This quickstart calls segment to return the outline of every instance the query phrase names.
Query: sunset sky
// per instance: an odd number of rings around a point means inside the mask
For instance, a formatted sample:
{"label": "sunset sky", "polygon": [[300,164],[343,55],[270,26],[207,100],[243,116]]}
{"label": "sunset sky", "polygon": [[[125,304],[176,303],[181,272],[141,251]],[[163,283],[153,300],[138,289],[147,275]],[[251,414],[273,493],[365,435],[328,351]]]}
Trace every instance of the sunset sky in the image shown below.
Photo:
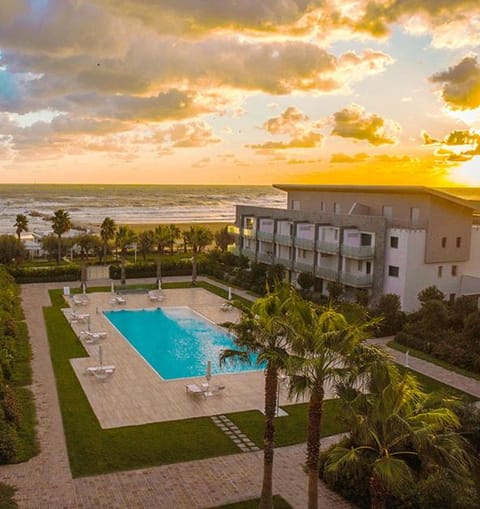
{"label": "sunset sky", "polygon": [[324,183],[459,185],[480,185],[480,2],[476,0],[123,0],[0,0],[0,183],[98,183],[221,184]]}

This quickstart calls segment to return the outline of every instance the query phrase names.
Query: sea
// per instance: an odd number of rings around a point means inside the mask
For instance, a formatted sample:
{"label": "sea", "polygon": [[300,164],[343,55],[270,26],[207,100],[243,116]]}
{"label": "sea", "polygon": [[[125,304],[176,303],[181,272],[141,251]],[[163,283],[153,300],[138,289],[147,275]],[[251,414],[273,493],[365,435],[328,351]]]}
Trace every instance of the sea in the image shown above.
{"label": "sea", "polygon": [[239,186],[131,185],[100,185],[0,184],[0,234],[14,234],[14,225],[17,213],[28,216],[29,231],[46,231],[50,229],[49,219],[57,209],[68,210],[74,224],[96,230],[105,217],[110,217],[120,224],[149,224],[192,223],[233,222],[235,215],[235,204],[280,208],[286,208],[286,193],[270,186]]}

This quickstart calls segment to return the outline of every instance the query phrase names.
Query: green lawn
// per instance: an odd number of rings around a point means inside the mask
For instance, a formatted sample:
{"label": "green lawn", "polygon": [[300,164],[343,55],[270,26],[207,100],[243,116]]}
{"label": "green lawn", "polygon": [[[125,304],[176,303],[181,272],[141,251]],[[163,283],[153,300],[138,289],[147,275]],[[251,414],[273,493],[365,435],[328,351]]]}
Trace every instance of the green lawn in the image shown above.
{"label": "green lawn", "polygon": [[[258,509],[260,499],[253,499],[230,504],[215,507],[209,509]],[[292,506],[279,495],[274,495],[273,500],[273,509],[291,509]]]}
{"label": "green lawn", "polygon": [[15,493],[16,489],[6,484],[0,483],[0,509],[16,509],[18,506],[14,500],[13,497]]}
{"label": "green lawn", "polygon": [[451,364],[435,357],[420,350],[414,349],[403,345],[399,343],[394,340],[392,340],[387,343],[387,346],[398,351],[404,352],[408,351],[410,355],[416,357],[454,372],[473,379],[480,380],[480,373],[475,373]]}
{"label": "green lawn", "polygon": [[[294,405],[281,406],[289,415],[275,418],[275,446],[279,447],[301,443],[306,441],[306,437],[308,414],[308,403],[302,403]],[[233,422],[259,447],[263,448],[263,431],[264,415],[259,411],[248,411],[228,414],[228,418]],[[333,399],[324,401],[324,411],[322,419],[322,437],[328,436],[347,431],[339,418],[340,406],[339,400]]]}

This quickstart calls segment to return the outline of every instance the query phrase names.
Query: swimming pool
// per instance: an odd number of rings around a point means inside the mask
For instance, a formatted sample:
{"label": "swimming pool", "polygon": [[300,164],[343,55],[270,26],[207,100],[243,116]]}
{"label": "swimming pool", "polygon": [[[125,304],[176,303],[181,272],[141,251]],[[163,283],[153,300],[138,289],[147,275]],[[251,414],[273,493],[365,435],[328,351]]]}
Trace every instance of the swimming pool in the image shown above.
{"label": "swimming pool", "polygon": [[235,348],[232,337],[224,330],[205,319],[188,307],[166,307],[151,309],[104,311],[105,316],[161,377],[167,380],[205,375],[207,362],[211,360],[212,374],[252,370],[255,366],[228,365],[220,368],[218,362],[219,352],[226,348]]}

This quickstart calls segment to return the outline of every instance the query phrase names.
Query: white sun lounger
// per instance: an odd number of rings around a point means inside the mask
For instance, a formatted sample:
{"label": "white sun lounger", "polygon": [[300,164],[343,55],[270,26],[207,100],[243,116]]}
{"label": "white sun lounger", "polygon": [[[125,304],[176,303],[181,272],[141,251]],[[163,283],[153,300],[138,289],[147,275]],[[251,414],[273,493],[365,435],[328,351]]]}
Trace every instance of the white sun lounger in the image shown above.
{"label": "white sun lounger", "polygon": [[102,339],[106,338],[107,334],[107,332],[103,331],[91,332],[93,331],[80,331],[79,336],[85,338],[87,343],[95,343]]}
{"label": "white sun lounger", "polygon": [[74,311],[72,311],[69,318],[71,323],[74,322],[84,322],[91,316],[87,313],[78,313]]}
{"label": "white sun lounger", "polygon": [[148,292],[148,296],[151,301],[160,301],[164,299],[165,297],[163,293],[159,291],[152,291],[152,290]]}
{"label": "white sun lounger", "polygon": [[89,301],[88,297],[86,295],[82,295],[76,294],[72,296],[72,300],[75,305],[88,305]]}
{"label": "white sun lounger", "polygon": [[232,304],[229,302],[224,302],[220,307],[221,310],[224,311],[231,311],[233,308]]}
{"label": "white sun lounger", "polygon": [[111,305],[112,304],[124,304],[127,302],[125,298],[122,296],[117,296],[110,300]]}
{"label": "white sun lounger", "polygon": [[94,376],[98,379],[106,379],[107,377],[112,375],[115,371],[115,366],[113,365],[107,365],[103,366],[97,366],[87,367],[85,371],[85,374],[89,374]]}
{"label": "white sun lounger", "polygon": [[191,394],[196,395],[200,394],[204,395],[208,389],[208,384],[203,384],[199,385],[199,384],[194,383],[192,384],[188,384],[185,386],[187,394]]}
{"label": "white sun lounger", "polygon": [[217,386],[209,387],[208,389],[204,394],[205,398],[221,394],[225,387],[224,385],[215,385]]}

